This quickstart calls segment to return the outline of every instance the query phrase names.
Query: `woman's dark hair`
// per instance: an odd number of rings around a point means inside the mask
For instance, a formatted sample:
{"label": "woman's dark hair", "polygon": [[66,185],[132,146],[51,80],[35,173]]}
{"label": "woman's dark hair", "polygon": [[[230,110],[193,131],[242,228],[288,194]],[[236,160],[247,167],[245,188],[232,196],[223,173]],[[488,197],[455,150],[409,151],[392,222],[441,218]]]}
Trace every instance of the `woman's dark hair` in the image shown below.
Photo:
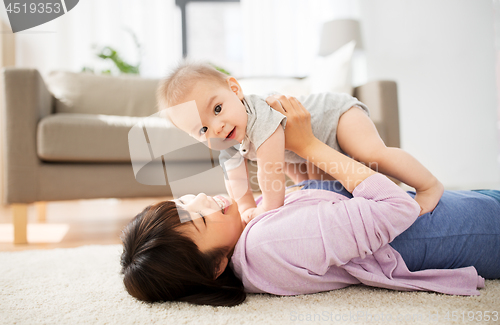
{"label": "woman's dark hair", "polygon": [[121,257],[121,262],[124,285],[129,294],[138,299],[147,302],[170,301],[182,301],[201,305],[224,306],[233,306],[242,303],[246,297],[241,280],[237,278],[229,265],[219,277],[215,278],[217,267],[222,259],[229,254],[229,248],[219,248],[204,253],[199,250],[195,243],[180,231],[182,225],[179,214],[188,213],[175,205],[174,201],[164,201],[147,207],[132,220],[124,229],[121,237],[124,248]]}

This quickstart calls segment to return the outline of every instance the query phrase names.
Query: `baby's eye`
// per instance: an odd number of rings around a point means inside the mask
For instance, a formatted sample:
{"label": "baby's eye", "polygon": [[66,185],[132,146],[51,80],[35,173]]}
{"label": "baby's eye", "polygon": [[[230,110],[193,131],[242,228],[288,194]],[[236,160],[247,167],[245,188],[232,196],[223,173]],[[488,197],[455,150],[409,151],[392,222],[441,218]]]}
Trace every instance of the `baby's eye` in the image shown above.
{"label": "baby's eye", "polygon": [[203,135],[207,132],[208,128],[206,127],[202,127],[199,132],[200,135]]}
{"label": "baby's eye", "polygon": [[215,115],[217,115],[221,112],[222,108],[221,105],[217,105],[216,107],[215,105],[214,111]]}

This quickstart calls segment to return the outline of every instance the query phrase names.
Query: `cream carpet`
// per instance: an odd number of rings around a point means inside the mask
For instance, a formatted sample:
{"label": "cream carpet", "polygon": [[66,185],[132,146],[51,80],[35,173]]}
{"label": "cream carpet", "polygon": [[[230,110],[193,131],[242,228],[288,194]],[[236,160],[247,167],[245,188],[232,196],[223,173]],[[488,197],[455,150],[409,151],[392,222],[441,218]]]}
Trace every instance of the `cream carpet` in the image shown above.
{"label": "cream carpet", "polygon": [[[492,311],[500,312],[500,280],[488,280],[479,297],[452,296],[423,292],[399,292],[362,286],[353,286],[345,289],[316,294],[291,297],[279,297],[268,295],[250,295],[242,305],[231,308],[223,307],[195,306],[183,303],[158,303],[150,305],[136,301],[125,292],[121,281],[119,261],[121,245],[95,245],[69,249],[38,250],[18,252],[0,252],[0,324],[235,324],[334,324],[341,323],[374,324],[455,324],[470,323],[468,316],[474,316],[476,321],[488,311],[491,318]],[[497,323],[490,318],[487,324]]]}

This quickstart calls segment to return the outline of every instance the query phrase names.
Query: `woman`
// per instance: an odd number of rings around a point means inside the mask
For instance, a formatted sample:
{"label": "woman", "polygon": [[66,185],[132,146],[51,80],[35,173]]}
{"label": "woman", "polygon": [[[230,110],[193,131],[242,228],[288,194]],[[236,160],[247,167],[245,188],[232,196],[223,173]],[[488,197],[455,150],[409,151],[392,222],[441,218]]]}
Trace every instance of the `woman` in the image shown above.
{"label": "woman", "polygon": [[[326,146],[312,135],[309,114],[296,99],[282,97],[269,104],[287,116],[286,148],[294,151],[334,177],[339,183],[310,181],[302,184],[304,189],[287,194],[284,206],[260,215],[246,224],[242,223],[236,203],[221,197],[208,197],[204,194],[185,196],[148,207],[133,219],[123,232],[124,249],[121,262],[125,287],[132,296],[145,301],[185,301],[197,304],[233,306],[243,302],[247,292],[263,292],[281,295],[306,294],[336,289],[359,283],[398,290],[421,290],[463,295],[479,295],[477,288],[484,287],[484,278],[500,278],[500,191],[473,192],[469,191],[446,192],[434,211],[418,217],[420,209],[417,203],[406,193],[384,176]],[[313,189],[318,186],[327,190]]]}

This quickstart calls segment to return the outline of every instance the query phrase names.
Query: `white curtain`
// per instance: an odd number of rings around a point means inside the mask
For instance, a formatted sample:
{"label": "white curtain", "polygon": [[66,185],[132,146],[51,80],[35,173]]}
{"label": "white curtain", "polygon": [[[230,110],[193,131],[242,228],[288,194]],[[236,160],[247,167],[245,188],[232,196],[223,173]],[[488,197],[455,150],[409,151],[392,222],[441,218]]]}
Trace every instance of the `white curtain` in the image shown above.
{"label": "white curtain", "polygon": [[[85,66],[101,70],[109,68],[109,63],[96,58],[93,44],[98,47],[109,46],[116,48],[121,56],[128,62],[135,63],[138,59],[132,38],[125,30],[127,28],[133,30],[142,45],[141,63],[141,75],[145,77],[161,77],[182,58],[182,40],[180,10],[175,4],[175,0],[81,0],[75,8],[63,16],[40,26],[16,34],[16,66],[36,68],[43,74],[53,70],[66,70],[78,72]],[[217,61],[217,52],[211,53],[206,46],[202,46],[201,53],[204,57],[229,68],[237,76],[304,76],[308,74],[318,50],[321,24],[326,21],[337,18],[359,18],[357,0],[241,0],[241,15],[234,10],[229,10],[224,14],[226,22],[222,24],[226,31],[214,33],[214,45],[224,38],[226,54]],[[188,19],[188,29],[201,30],[209,21],[197,19],[193,14]],[[197,40],[196,35],[191,35],[191,40]],[[241,33],[240,40],[236,41],[239,37],[234,33]],[[238,20],[241,25],[234,29]],[[195,58],[203,58],[196,54]]]}
{"label": "white curtain", "polygon": [[359,18],[358,2],[354,0],[241,0],[243,19],[244,40],[243,63],[243,75],[248,76],[304,76],[308,74],[318,51],[320,34],[322,23],[332,19],[347,18]]}
{"label": "white curtain", "polygon": [[21,67],[38,68],[43,75],[52,70],[66,70],[78,72],[85,66],[92,67],[98,70],[108,69],[110,65],[103,60],[95,57],[96,49],[92,49],[93,45],[98,47],[110,46],[116,49],[127,62],[134,63],[138,62],[138,55],[132,37],[124,29],[130,29],[135,33],[142,46],[141,61],[141,75],[145,77],[162,77],[170,67],[182,57],[182,44],[180,10],[175,5],[175,0],[81,0],[75,8],[63,16],[40,26],[16,34],[16,66]]}

